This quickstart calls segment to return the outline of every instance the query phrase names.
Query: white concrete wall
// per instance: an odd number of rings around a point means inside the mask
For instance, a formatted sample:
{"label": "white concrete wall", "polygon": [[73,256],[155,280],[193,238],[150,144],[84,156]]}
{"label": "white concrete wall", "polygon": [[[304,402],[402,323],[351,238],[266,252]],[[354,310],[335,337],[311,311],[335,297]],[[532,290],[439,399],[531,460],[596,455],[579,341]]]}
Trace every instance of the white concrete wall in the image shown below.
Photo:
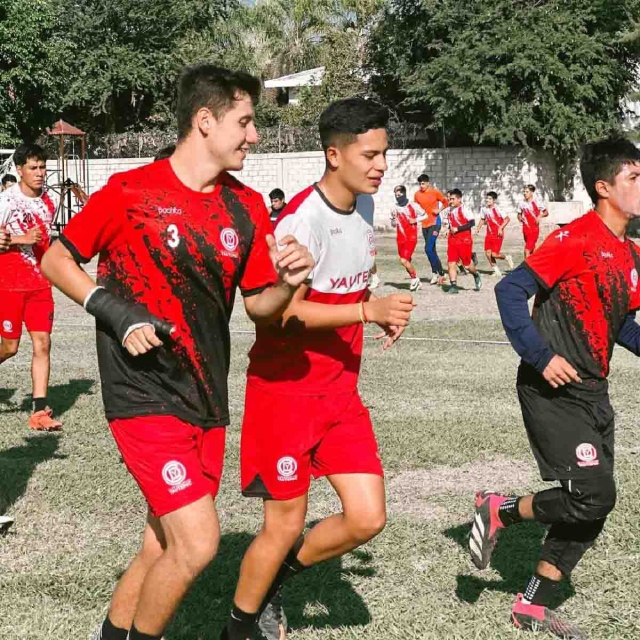
{"label": "white concrete wall", "polygon": [[[394,204],[393,189],[396,184],[405,184],[411,195],[417,187],[416,177],[423,172],[430,174],[433,184],[442,190],[456,187],[462,190],[466,202],[477,212],[486,190],[496,190],[500,195],[499,203],[505,213],[513,215],[525,184],[532,183],[536,185],[541,198],[550,201],[555,185],[555,162],[552,154],[513,147],[494,148],[449,148],[446,153],[441,149],[390,150],[387,157],[388,169],[379,193],[374,196],[376,206],[375,221],[377,226],[388,226],[388,213]],[[282,188],[288,198],[320,178],[324,167],[324,159],[322,151],[284,154],[257,154],[248,156],[243,170],[236,175],[239,179],[258,191],[267,199],[268,192],[276,187]],[[105,184],[111,175],[148,163],[152,159],[104,159],[89,161],[89,193],[93,193]],[[75,167],[72,162],[71,178],[76,180]],[[56,168],[56,161],[50,161],[50,168]]]}

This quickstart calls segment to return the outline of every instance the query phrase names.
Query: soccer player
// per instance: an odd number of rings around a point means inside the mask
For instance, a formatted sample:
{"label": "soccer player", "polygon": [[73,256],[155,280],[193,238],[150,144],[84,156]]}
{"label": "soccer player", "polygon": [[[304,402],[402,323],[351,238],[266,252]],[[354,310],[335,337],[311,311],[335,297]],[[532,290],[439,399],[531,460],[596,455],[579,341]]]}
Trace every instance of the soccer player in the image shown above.
{"label": "soccer player", "polygon": [[2,178],[0,182],[0,192],[1,192],[16,184],[17,183],[17,179],[14,175],[10,174],[5,174]]}
{"label": "soccer player", "polygon": [[[375,244],[374,232],[359,213],[363,194],[376,194],[386,169],[388,111],[373,101],[353,97],[333,103],[321,114],[319,128],[327,166],[321,180],[293,197],[275,232],[278,240],[292,233],[307,243],[317,263],[308,282],[298,290],[284,316],[282,326],[260,329],[250,355],[241,448],[241,470],[243,495],[263,498],[264,520],[262,529],[249,548],[242,563],[231,618],[221,637],[236,640],[250,639],[260,611],[260,631],[270,640],[284,637],[286,624],[280,602],[280,588],[285,580],[315,564],[339,556],[370,540],[385,527],[386,518],[383,472],[369,414],[356,391],[362,352],[364,323],[375,323],[384,329],[385,349],[401,336],[414,306],[410,294],[396,294],[378,299],[367,290],[367,276],[373,264]],[[311,477],[327,477],[342,502],[342,512],[326,518],[303,537]]]}
{"label": "soccer player", "polygon": [[448,205],[448,199],[436,188],[431,185],[429,175],[421,174],[417,179],[419,187],[418,191],[414,194],[414,200],[423,210],[427,214],[427,218],[422,222],[422,231],[425,243],[425,252],[431,265],[432,273],[430,284],[443,284],[445,273],[437,252],[437,240],[441,230],[442,223],[440,215],[440,209]]}
{"label": "soccer player", "polygon": [[276,221],[279,216],[282,212],[286,205],[285,196],[284,192],[281,189],[277,188],[272,190],[269,194],[271,204],[271,208],[269,212],[271,222],[274,227],[276,222]]}
{"label": "soccer player", "polygon": [[399,259],[411,279],[410,290],[417,291],[423,286],[411,261],[418,240],[417,223],[427,218],[426,214],[418,204],[409,202],[405,185],[399,185],[394,188],[394,194],[398,205],[391,211],[391,225],[396,228],[397,236],[397,244]]}
{"label": "soccer player", "polygon": [[448,270],[450,281],[450,286],[448,293],[455,294],[460,293],[457,284],[458,264],[459,260],[465,269],[474,276],[475,291],[480,291],[482,284],[482,280],[472,259],[473,246],[472,229],[475,224],[475,219],[472,213],[462,205],[462,192],[458,189],[453,189],[449,198],[448,224],[449,228],[448,237]]}
{"label": "soccer player", "polygon": [[[140,550],[116,585],[107,617],[94,637],[104,640],[159,640],[189,587],[216,554],[220,528],[214,502],[221,476],[228,411],[227,380],[230,352],[229,320],[233,307],[236,287],[240,286],[246,311],[255,322],[270,322],[279,317],[314,264],[309,252],[288,235],[280,238],[280,249],[276,248],[263,198],[227,173],[241,170],[250,145],[257,141],[253,107],[260,93],[260,81],[247,74],[202,64],[187,68],[180,78],[177,103],[178,143],[172,157],[112,177],[71,222],[44,258],[43,269],[56,286],[96,317],[98,355],[106,417],[125,464],[137,482],[150,508]],[[79,266],[99,253],[98,287]]]}
{"label": "soccer player", "polygon": [[497,207],[496,203],[498,196],[495,191],[489,191],[485,197],[485,205],[481,210],[481,219],[477,228],[477,234],[480,234],[483,225],[487,225],[487,231],[485,239],[485,253],[490,264],[494,270],[494,275],[501,277],[502,274],[497,264],[496,260],[506,260],[511,270],[515,267],[511,256],[502,254],[501,251],[504,238],[504,231],[510,221],[509,216],[502,216]]}
{"label": "soccer player", "polygon": [[[486,491],[476,494],[476,511],[470,544],[472,560],[480,569],[488,566],[499,531],[525,520],[534,520],[549,527],[536,570],[512,608],[512,621],[518,628],[548,630],[562,638],[581,639],[587,636],[548,607],[561,578],[569,576],[601,532],[617,498],[614,477],[614,415],[608,395],[609,364],[615,342],[640,356],[640,327],[635,321],[635,312],[640,306],[640,249],[625,235],[630,220],[640,217],[640,152],[631,142],[611,139],[585,146],[581,162],[582,179],[594,203],[595,209],[549,236],[534,254],[496,286],[496,294],[503,324],[510,341],[522,359],[518,373],[517,389],[527,434],[543,480],[559,482],[559,486],[532,495],[507,497]],[[527,299],[536,295],[532,319],[528,313]]]}
{"label": "soccer player", "polygon": [[56,205],[45,189],[47,155],[43,148],[35,144],[21,144],[15,150],[13,158],[21,181],[9,187],[0,194],[0,229],[10,236],[10,246],[0,254],[0,338],[0,364],[18,353],[23,323],[29,333],[33,350],[31,370],[32,382],[32,412],[29,419],[29,429],[42,431],[56,431],[61,429],[62,423],[54,417],[47,398],[50,370],[51,335],[54,315],[54,304],[50,283],[43,274],[40,267],[42,257],[49,245],[52,222],[56,211]]}
{"label": "soccer player", "polygon": [[535,193],[536,189],[534,185],[530,184],[524,188],[523,193],[524,198],[518,206],[517,220],[523,225],[524,246],[525,244],[524,253],[525,259],[535,251],[540,232],[539,222],[541,218],[548,216],[548,210],[544,205],[539,203],[535,197]]}

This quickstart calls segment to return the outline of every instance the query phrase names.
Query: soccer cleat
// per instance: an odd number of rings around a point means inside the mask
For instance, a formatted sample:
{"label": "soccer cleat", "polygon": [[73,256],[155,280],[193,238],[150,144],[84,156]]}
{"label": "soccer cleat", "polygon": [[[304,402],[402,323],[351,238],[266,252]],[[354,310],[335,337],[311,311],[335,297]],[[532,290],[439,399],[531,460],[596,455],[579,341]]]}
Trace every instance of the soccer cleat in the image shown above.
{"label": "soccer cleat", "polygon": [[380,281],[379,276],[376,274],[378,273],[374,273],[370,275],[368,287],[371,291],[375,289],[380,285]]}
{"label": "soccer cleat", "polygon": [[529,631],[547,631],[564,640],[587,640],[587,635],[575,625],[569,622],[564,620],[557,614],[548,608],[540,605],[529,604],[523,603],[523,594],[519,593],[517,597],[516,601],[512,609],[511,616],[514,626],[519,629]]}
{"label": "soccer cleat", "polygon": [[417,277],[411,279],[410,290],[413,291],[417,291],[422,287],[422,283],[419,277],[415,276]]}
{"label": "soccer cleat", "polygon": [[447,292],[449,294],[457,294],[459,293],[459,289],[457,285],[458,284],[452,283],[449,288]]}
{"label": "soccer cleat", "polygon": [[505,258],[509,266],[510,270],[513,270],[514,268],[514,263],[511,255],[506,255]]}
{"label": "soccer cleat", "polygon": [[434,285],[438,284],[439,277],[435,272],[432,276],[432,277],[429,284],[432,285]]}
{"label": "soccer cleat", "polygon": [[480,291],[482,287],[482,282],[481,277],[479,273],[476,273],[472,276],[474,277],[475,287],[474,286],[475,291]]}
{"label": "soccer cleat", "polygon": [[497,266],[494,267],[493,276],[498,277],[502,277],[503,274]]}
{"label": "soccer cleat", "polygon": [[0,534],[6,533],[13,524],[15,520],[9,516],[0,515]]}
{"label": "soccer cleat", "polygon": [[274,595],[264,608],[258,620],[259,640],[286,640],[287,624],[287,619],[282,606],[282,586],[280,586]]}
{"label": "soccer cleat", "polygon": [[52,410],[48,407],[45,409],[32,413],[29,420],[29,428],[32,430],[49,432],[62,430],[63,423],[52,417]]}
{"label": "soccer cleat", "polygon": [[478,569],[485,569],[489,564],[492,553],[496,543],[499,531],[505,527],[499,516],[499,508],[508,497],[488,491],[478,491],[475,498],[475,514],[469,540],[469,547],[472,561]]}

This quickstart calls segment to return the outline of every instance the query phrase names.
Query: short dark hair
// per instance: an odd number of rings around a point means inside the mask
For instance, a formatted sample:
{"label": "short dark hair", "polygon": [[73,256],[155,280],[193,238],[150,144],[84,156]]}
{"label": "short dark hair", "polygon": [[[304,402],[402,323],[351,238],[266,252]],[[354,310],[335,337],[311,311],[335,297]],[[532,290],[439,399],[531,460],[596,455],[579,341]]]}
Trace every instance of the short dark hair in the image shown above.
{"label": "short dark hair", "polygon": [[497,192],[493,191],[490,191],[486,193],[486,196],[491,197],[495,200],[499,199],[498,198],[498,196]]}
{"label": "short dark hair", "polygon": [[580,170],[582,181],[594,204],[600,199],[595,187],[596,181],[603,180],[610,184],[614,183],[616,176],[626,164],[640,163],[640,150],[629,140],[622,138],[610,138],[588,144],[583,147],[580,165]]}
{"label": "short dark hair", "polygon": [[175,152],[176,146],[175,144],[170,144],[163,147],[158,151],[154,157],[154,161],[159,161],[170,157]]}
{"label": "short dark hair", "polygon": [[524,186],[526,187],[525,188],[531,191],[531,192],[535,192],[536,191],[536,187],[532,184],[528,184]]}
{"label": "short dark hair", "polygon": [[2,186],[5,187],[9,182],[17,183],[17,179],[14,175],[10,174],[7,174],[2,177],[1,182]]}
{"label": "short dark hair", "polygon": [[233,71],[206,63],[201,63],[184,68],[179,81],[176,112],[178,131],[178,140],[184,139],[192,129],[192,119],[198,110],[204,107],[210,109],[215,118],[219,118],[232,108],[234,102],[247,94],[255,105],[259,100],[261,89],[260,81],[255,77],[245,72],[239,71]]}
{"label": "short dark hair", "polygon": [[397,190],[401,191],[403,195],[406,195],[407,191],[406,187],[403,185],[398,185],[394,187],[394,194],[396,190]]}
{"label": "short dark hair", "polygon": [[373,129],[387,129],[389,113],[385,107],[374,101],[361,98],[348,98],[333,102],[322,113],[319,120],[319,130],[322,146],[325,151],[331,146],[345,146],[353,143],[358,135]]}
{"label": "short dark hair", "polygon": [[430,178],[428,174],[424,174],[419,175],[417,179],[418,184],[419,183],[424,182],[430,182]]}
{"label": "short dark hair", "polygon": [[16,166],[24,166],[29,159],[34,159],[46,162],[48,158],[48,154],[40,145],[33,143],[23,143],[16,148],[13,155],[13,160]]}
{"label": "short dark hair", "polygon": [[274,188],[269,194],[269,195],[270,200],[277,199],[285,200],[285,195],[282,189],[278,188]]}
{"label": "short dark hair", "polygon": [[450,191],[450,195],[460,197],[458,198],[462,198],[462,193],[460,189],[455,188]]}

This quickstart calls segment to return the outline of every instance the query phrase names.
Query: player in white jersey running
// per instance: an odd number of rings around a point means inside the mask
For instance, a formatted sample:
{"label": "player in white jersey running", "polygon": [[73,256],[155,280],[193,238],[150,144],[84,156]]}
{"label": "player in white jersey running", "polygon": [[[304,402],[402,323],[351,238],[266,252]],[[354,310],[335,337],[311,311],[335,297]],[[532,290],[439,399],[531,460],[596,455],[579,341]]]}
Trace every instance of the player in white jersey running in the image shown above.
{"label": "player in white jersey running", "polygon": [[[40,268],[40,262],[50,242],[51,225],[55,214],[56,206],[52,198],[45,190],[46,166],[47,153],[37,144],[22,144],[16,150],[13,157],[21,181],[0,193],[0,299],[2,303],[0,310],[0,364],[18,353],[24,323],[34,346],[31,368],[33,409],[29,421],[29,427],[34,430],[54,431],[62,428],[62,423],[54,418],[48,405],[47,394],[50,372],[51,333],[53,324],[54,306],[50,283],[44,276]],[[10,238],[9,247],[3,251],[2,246],[7,234]]]}
{"label": "player in white jersey running", "polygon": [[[279,326],[258,327],[256,341],[251,351],[241,446],[241,470],[243,495],[264,499],[264,526],[247,551],[241,567],[232,614],[221,638],[244,640],[251,639],[257,618],[262,634],[270,640],[285,638],[286,622],[279,602],[280,588],[287,579],[316,563],[345,554],[376,536],[386,525],[386,512],[383,473],[370,417],[358,394],[357,387],[362,351],[364,323],[379,324],[386,349],[402,335],[415,305],[410,294],[395,294],[377,299],[366,287],[375,254],[374,232],[361,216],[362,194],[376,194],[386,169],[388,111],[373,101],[355,98],[334,102],[321,116],[319,126],[327,166],[321,180],[293,198],[275,230],[276,240],[292,233],[298,234],[316,260],[308,281],[294,296]],[[321,521],[303,537],[311,477],[327,477],[342,503],[342,511]]]}
{"label": "player in white jersey running", "polygon": [[501,277],[502,273],[497,264],[497,260],[506,260],[511,270],[515,267],[511,256],[502,253],[502,246],[504,239],[504,232],[510,221],[509,216],[503,216],[497,208],[496,203],[498,196],[495,191],[489,191],[485,197],[485,206],[481,208],[481,218],[476,233],[479,234],[484,224],[487,228],[484,247],[487,258],[494,271],[495,276]]}
{"label": "player in white jersey running", "polygon": [[548,216],[548,211],[545,205],[538,202],[535,196],[535,185],[529,184],[523,189],[523,199],[518,206],[518,212],[517,216],[518,220],[523,226],[524,248],[524,255],[525,259],[531,255],[535,250],[540,233],[540,219]]}

